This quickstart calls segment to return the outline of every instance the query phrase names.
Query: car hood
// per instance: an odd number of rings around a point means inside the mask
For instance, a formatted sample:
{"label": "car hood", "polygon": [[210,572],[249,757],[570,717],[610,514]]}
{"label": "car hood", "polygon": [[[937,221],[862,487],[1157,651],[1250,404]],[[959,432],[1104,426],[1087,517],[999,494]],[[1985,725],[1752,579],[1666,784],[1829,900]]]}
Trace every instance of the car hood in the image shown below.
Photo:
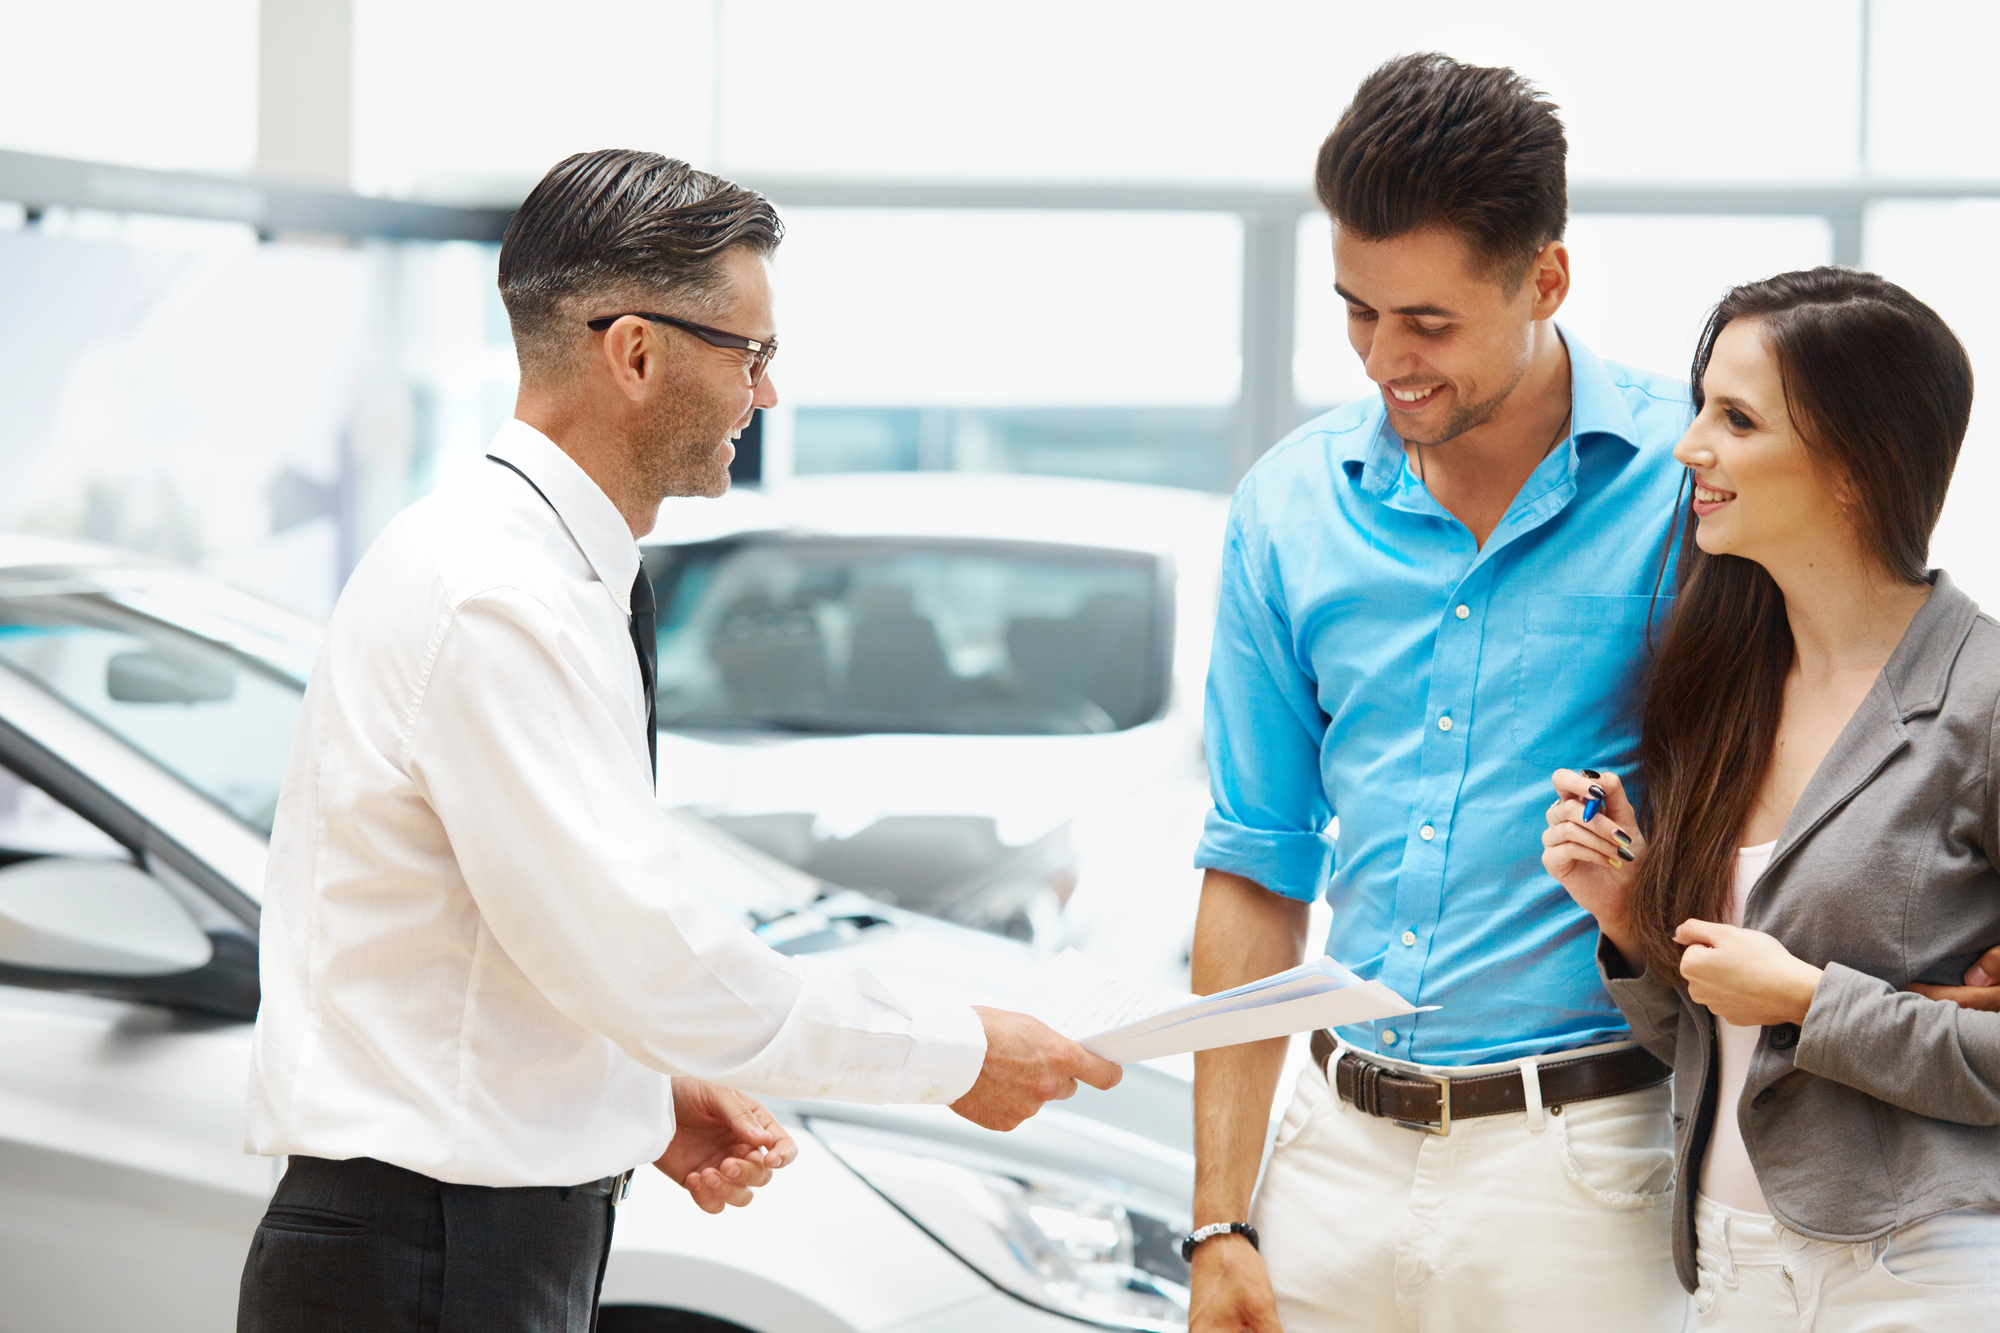
{"label": "car hood", "polygon": [[661,732],[659,743],[660,798],[665,805],[691,808],[708,817],[811,813],[818,838],[847,838],[887,816],[970,816],[992,818],[1000,841],[1017,847],[1044,836],[1089,802],[1140,787],[1171,767],[1192,769],[1199,757],[1197,738],[1170,716],[1126,731],[1100,735],[1000,736],[918,735],[794,736],[769,733]]}
{"label": "car hood", "polygon": [[1107,736],[1010,736],[868,735],[824,737],[662,732],[660,744],[661,802],[696,815],[776,859],[829,883],[860,889],[908,907],[1027,938],[1027,914],[1058,912],[1080,878],[1070,826],[1081,817],[1173,779],[1199,781],[1199,738],[1172,713],[1161,720]]}

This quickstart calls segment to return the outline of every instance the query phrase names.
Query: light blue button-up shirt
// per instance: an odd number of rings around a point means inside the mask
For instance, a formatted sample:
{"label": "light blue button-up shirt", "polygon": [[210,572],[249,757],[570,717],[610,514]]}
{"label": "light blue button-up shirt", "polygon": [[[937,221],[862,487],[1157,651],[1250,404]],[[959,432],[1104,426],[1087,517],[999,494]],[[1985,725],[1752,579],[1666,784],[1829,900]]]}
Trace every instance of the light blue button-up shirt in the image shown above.
{"label": "light blue button-up shirt", "polygon": [[1681,473],[1670,452],[1690,418],[1686,388],[1670,379],[1603,363],[1565,331],[1571,361],[1572,433],[1537,466],[1482,549],[1418,480],[1376,396],[1305,424],[1254,466],[1237,491],[1228,528],[1205,718],[1214,804],[1195,861],[1304,901],[1325,892],[1334,915],[1327,952],[1432,1011],[1341,1030],[1350,1044],[1426,1064],[1460,1065],[1506,1060],[1624,1037],[1627,1028],[1595,972],[1595,925],[1539,864],[1552,770],[1565,766],[1632,774],[1650,614],[1656,629],[1670,604],[1672,565],[1663,570]]}

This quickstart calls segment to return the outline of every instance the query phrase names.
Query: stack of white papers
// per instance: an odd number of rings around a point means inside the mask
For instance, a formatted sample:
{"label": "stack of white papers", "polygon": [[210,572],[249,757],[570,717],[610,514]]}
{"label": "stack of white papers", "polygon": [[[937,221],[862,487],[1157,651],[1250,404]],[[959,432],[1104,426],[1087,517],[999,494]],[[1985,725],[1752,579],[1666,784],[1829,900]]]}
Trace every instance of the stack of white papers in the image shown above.
{"label": "stack of white papers", "polygon": [[1037,1008],[1045,1022],[1106,1060],[1128,1063],[1418,1012],[1417,1008],[1382,983],[1362,980],[1341,964],[1325,956],[1293,969],[1205,998],[1151,993],[1093,968],[1081,955],[1071,952],[1060,956],[1049,968],[1047,999]]}

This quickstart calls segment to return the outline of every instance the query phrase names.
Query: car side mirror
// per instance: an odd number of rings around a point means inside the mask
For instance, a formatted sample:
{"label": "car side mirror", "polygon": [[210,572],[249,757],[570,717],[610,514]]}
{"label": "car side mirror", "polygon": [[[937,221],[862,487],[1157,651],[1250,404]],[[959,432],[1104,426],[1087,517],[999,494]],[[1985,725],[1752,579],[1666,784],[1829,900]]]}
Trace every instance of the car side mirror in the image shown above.
{"label": "car side mirror", "polygon": [[188,972],[206,966],[213,956],[213,943],[162,883],[130,863],[106,860],[49,857],[16,863],[0,869],[0,964],[48,971],[122,977],[158,977]]}
{"label": "car side mirror", "polygon": [[236,673],[227,662],[206,660],[192,655],[154,650],[117,653],[107,663],[106,692],[113,701],[131,703],[191,703],[224,701],[232,697],[236,689]]}

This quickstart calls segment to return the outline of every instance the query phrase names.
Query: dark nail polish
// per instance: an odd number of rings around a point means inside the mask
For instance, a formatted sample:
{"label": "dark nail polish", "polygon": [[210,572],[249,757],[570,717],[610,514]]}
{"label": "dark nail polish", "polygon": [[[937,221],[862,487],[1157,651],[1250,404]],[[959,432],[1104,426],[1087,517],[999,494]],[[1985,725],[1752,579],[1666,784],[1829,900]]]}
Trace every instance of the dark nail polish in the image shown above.
{"label": "dark nail polish", "polygon": [[1583,776],[1595,780],[1601,779],[1602,774],[1595,770],[1586,769],[1581,771]]}
{"label": "dark nail polish", "polygon": [[1622,845],[1616,849],[1619,856],[1626,862],[1634,862],[1636,858],[1632,852]]}
{"label": "dark nail polish", "polygon": [[1622,830],[1614,830],[1614,838],[1629,846],[1632,840],[1630,836]]}
{"label": "dark nail polish", "polygon": [[1598,785],[1592,784],[1587,789],[1589,795],[1600,802],[1606,800],[1606,795],[1602,788]]}

